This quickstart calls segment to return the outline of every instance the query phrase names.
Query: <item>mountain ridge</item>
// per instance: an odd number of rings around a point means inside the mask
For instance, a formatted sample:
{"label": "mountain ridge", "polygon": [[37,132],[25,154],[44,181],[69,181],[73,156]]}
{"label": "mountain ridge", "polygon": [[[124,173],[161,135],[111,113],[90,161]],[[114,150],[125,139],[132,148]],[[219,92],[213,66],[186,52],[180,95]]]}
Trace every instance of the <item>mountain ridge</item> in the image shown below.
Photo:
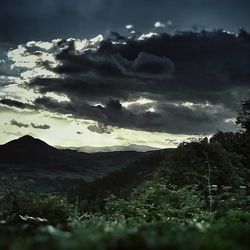
{"label": "mountain ridge", "polygon": [[56,146],[56,148],[61,149],[69,149],[74,150],[78,152],[91,153],[103,153],[114,152],[129,151],[144,152],[161,150],[161,148],[159,148],[143,145],[134,144],[130,144],[128,145],[124,145],[126,146],[121,145],[98,147],[91,146],[73,147],[66,148],[64,147]]}
{"label": "mountain ridge", "polygon": [[28,135],[27,135],[6,143],[0,146],[0,171],[5,169],[9,170],[18,169],[19,173],[28,172],[46,171],[51,173],[52,175],[59,171],[64,173],[69,172],[76,174],[85,176],[92,175],[95,173],[103,175],[109,174],[109,173],[126,167],[132,163],[153,152],[120,151],[108,152],[101,152],[91,153],[80,152],[70,149],[58,149],[53,147],[41,140]]}

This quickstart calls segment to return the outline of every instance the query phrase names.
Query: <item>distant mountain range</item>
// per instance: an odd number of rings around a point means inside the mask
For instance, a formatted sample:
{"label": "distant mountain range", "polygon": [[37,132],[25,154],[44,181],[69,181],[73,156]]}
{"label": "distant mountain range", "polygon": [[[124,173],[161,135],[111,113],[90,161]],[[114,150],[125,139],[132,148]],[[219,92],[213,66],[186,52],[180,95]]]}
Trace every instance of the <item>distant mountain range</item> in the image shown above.
{"label": "distant mountain range", "polygon": [[27,171],[36,170],[40,169],[50,171],[70,171],[82,173],[89,169],[101,169],[120,168],[124,167],[129,163],[142,155],[142,153],[136,152],[121,152],[99,153],[92,154],[80,152],[70,149],[57,149],[40,140],[27,135],[0,146],[0,165],[4,166],[20,168]]}
{"label": "distant mountain range", "polygon": [[[132,174],[146,173],[157,164],[155,159],[159,159],[166,154],[171,153],[172,149],[168,149],[144,152],[128,151],[99,152],[95,153],[85,153],[70,149],[60,149],[53,147],[42,141],[27,135],[0,146],[0,179],[2,187],[0,189],[12,186],[23,189],[48,191],[59,190],[68,185],[73,186],[72,182],[82,180],[87,182],[91,182],[100,178],[111,174],[120,170],[129,169]],[[136,145],[132,145],[130,148],[137,149]],[[143,149],[153,149],[148,146]]]}
{"label": "distant mountain range", "polygon": [[[10,171],[15,169],[16,172],[39,172],[43,171],[50,172],[52,176],[58,172],[69,172],[74,173],[74,175],[82,176],[105,175],[109,174],[111,172],[124,168],[145,156],[157,151],[142,152],[132,151],[115,151],[109,152],[85,153],[70,149],[61,149],[55,148],[40,140],[27,135],[15,140],[9,142],[3,145],[0,145],[0,171],[6,170]],[[132,145],[129,149],[138,149],[137,145]],[[147,147],[143,147],[144,150],[153,148]],[[111,150],[111,148],[106,148],[106,151]]]}
{"label": "distant mountain range", "polygon": [[[81,147],[70,147],[70,149],[75,150],[79,152],[91,153],[104,152],[124,151],[128,151],[145,152],[159,150],[160,150],[160,148],[152,147],[144,145],[130,144],[131,145],[122,146],[114,145],[116,146],[98,147],[85,146]],[[57,148],[61,149],[65,149],[59,146]]]}

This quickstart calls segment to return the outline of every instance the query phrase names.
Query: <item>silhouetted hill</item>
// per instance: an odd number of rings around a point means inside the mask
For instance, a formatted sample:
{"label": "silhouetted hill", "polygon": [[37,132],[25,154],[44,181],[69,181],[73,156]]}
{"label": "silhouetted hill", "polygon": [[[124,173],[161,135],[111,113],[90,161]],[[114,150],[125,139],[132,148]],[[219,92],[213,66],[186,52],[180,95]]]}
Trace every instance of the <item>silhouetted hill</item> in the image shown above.
{"label": "silhouetted hill", "polygon": [[[114,192],[118,192],[125,187],[132,187],[155,169],[162,158],[173,151],[169,149],[145,152],[124,151],[89,153],[78,152],[70,149],[57,149],[38,139],[29,136],[25,136],[0,146],[0,180],[3,188],[15,188],[22,189],[34,192],[47,192],[72,190],[72,193],[76,193],[76,188],[80,191],[78,186],[87,187],[89,194],[95,192],[99,197],[102,190]],[[93,185],[87,184],[94,181]]]}
{"label": "silhouetted hill", "polygon": [[69,150],[59,150],[38,139],[36,139],[30,136],[24,136],[20,138],[9,142],[1,146],[0,147],[0,164],[6,164],[9,166],[22,166],[22,169],[32,169],[38,168],[54,170],[59,169],[66,169],[70,168],[75,167],[77,163],[82,161],[86,158],[84,153],[80,155],[76,152]]}
{"label": "silhouetted hill", "polygon": [[77,174],[86,176],[97,175],[103,176],[111,172],[124,168],[133,162],[150,153],[150,152],[121,151],[113,152],[102,152],[90,154],[67,149],[57,149],[40,140],[27,135],[0,146],[0,170],[9,170],[14,169],[19,172],[26,171],[36,171],[40,170],[53,172],[60,171],[69,171]]}
{"label": "silhouetted hill", "polygon": [[52,150],[54,150],[54,148],[43,141],[32,137],[33,136],[27,135],[25,136],[24,136],[9,142],[1,146],[4,150],[8,150],[11,151],[11,150],[16,151],[24,151],[22,152],[29,150],[30,152],[34,152],[43,150],[47,151]]}

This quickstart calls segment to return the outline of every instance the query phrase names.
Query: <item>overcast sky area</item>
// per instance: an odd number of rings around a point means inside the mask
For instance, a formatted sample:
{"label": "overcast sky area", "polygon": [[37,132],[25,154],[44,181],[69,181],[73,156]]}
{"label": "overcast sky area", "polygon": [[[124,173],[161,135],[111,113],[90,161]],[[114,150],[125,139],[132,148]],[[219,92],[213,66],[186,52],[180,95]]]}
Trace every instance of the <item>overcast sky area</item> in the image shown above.
{"label": "overcast sky area", "polygon": [[53,145],[68,147],[90,146],[95,147],[120,146],[134,144],[163,148],[174,147],[187,138],[210,135],[219,130],[226,131],[236,131],[235,118],[240,107],[240,101],[250,97],[250,1],[246,0],[125,0],[39,0],[3,0],[1,4],[0,27],[0,144],[27,134],[33,135]]}
{"label": "overcast sky area", "polygon": [[249,16],[250,6],[250,1],[246,0],[154,0],[74,0],[70,1],[66,0],[42,0],[38,1],[30,0],[3,0],[1,3],[0,28],[0,38],[2,42],[21,43],[31,40],[50,40],[57,37],[64,38],[73,37],[80,38],[84,37],[89,38],[99,34],[105,34],[110,31],[124,32],[125,25],[129,24],[133,24],[136,29],[141,32],[148,32],[153,29],[153,25],[157,20],[165,23],[171,20],[172,26],[165,29],[170,31],[177,30],[185,30],[190,29],[194,26],[209,29],[214,29],[222,28],[231,31],[236,31],[242,27],[248,30],[250,29],[250,20]]}

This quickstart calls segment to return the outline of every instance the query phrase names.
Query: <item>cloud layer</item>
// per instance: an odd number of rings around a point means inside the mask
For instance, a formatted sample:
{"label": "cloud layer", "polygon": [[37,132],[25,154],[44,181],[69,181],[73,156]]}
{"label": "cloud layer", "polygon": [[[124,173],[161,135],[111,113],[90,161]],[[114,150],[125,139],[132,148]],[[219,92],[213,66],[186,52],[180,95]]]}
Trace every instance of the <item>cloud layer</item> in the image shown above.
{"label": "cloud layer", "polygon": [[50,126],[46,124],[40,125],[42,124],[38,124],[32,123],[28,124],[17,121],[14,119],[13,118],[10,122],[10,125],[19,127],[20,128],[27,128],[31,127],[35,129],[41,129],[45,130],[50,128]]}
{"label": "cloud layer", "polygon": [[[182,134],[211,133],[218,129],[235,129],[233,119],[236,115],[240,100],[249,97],[250,91],[250,34],[242,31],[238,34],[233,34],[220,30],[211,32],[185,32],[172,35],[164,33],[160,34],[150,33],[131,38],[116,35],[106,39],[100,36],[90,40],[69,39],[65,40],[58,39],[46,44],[41,42],[31,42],[8,53],[13,63],[12,69],[21,71],[19,82],[24,82],[24,87],[35,90],[40,96],[31,102],[25,103],[7,98],[0,100],[0,104],[25,109],[44,109],[63,114],[69,114],[74,117],[97,121],[100,125],[90,128],[93,132],[102,133],[109,133],[108,125],[139,130]],[[48,97],[50,93],[65,96],[69,99],[62,101]]]}

